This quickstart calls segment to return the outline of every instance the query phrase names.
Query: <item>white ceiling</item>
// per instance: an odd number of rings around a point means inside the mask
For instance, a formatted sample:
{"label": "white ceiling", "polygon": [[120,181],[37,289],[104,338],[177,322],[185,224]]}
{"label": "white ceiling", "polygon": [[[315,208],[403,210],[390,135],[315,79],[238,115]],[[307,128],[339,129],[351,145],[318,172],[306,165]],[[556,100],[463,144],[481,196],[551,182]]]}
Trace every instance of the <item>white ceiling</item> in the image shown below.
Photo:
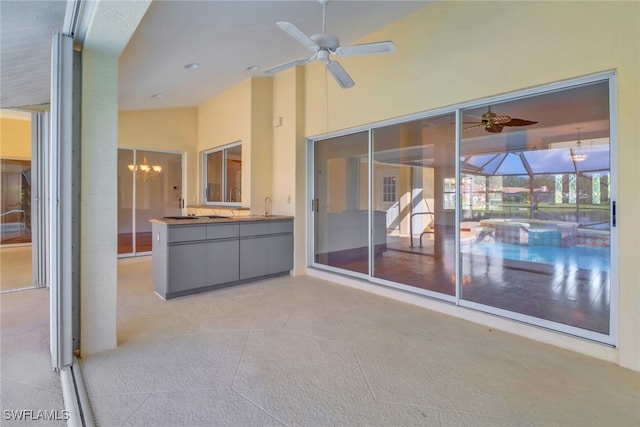
{"label": "white ceiling", "polygon": [[66,1],[48,1],[0,0],[0,107],[36,106],[49,103],[50,93],[51,45],[52,34],[62,28],[65,13]]}
{"label": "white ceiling", "polygon": [[[274,25],[278,21],[290,21],[309,35],[322,32],[322,6],[317,0],[279,1],[264,0],[260,1],[161,1],[155,0],[120,58],[119,93],[119,106],[121,110],[132,110],[197,106],[253,75],[260,75],[260,71],[246,71],[247,66],[258,65],[261,69],[307,55],[309,51]],[[347,45],[432,3],[432,1],[364,1],[333,0],[327,4],[327,31],[339,36],[342,45]],[[199,63],[200,68],[190,71],[183,67],[190,63]],[[155,93],[163,94],[163,98],[150,98]]]}

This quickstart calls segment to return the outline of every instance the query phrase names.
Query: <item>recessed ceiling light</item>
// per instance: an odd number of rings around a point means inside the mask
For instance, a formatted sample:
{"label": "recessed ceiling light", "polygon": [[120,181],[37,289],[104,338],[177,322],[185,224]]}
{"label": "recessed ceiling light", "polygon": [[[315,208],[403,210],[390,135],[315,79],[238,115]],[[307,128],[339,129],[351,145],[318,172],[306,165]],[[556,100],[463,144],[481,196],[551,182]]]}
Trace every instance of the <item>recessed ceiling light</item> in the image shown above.
{"label": "recessed ceiling light", "polygon": [[200,65],[197,63],[192,63],[185,65],[185,67],[184,68],[188,70],[194,70],[198,68],[199,68]]}
{"label": "recessed ceiling light", "polygon": [[249,71],[253,71],[258,70],[259,67],[257,65],[254,65],[246,67],[246,70]]}
{"label": "recessed ceiling light", "polygon": [[161,93],[158,93],[151,95],[151,97],[157,99],[165,97],[163,96],[165,95]]}

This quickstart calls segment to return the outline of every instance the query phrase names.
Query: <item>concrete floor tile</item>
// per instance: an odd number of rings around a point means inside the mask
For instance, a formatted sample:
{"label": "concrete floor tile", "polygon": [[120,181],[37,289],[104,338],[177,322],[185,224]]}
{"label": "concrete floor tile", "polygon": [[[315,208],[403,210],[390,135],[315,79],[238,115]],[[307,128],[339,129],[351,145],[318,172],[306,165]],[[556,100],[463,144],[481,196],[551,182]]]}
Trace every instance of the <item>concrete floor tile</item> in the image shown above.
{"label": "concrete floor tile", "polygon": [[440,426],[438,412],[431,409],[375,401],[365,380],[351,346],[327,339],[309,336],[289,331],[259,331],[250,333],[233,387],[236,392],[288,425],[363,425],[419,425]]}
{"label": "concrete floor tile", "polygon": [[146,393],[120,393],[118,394],[108,394],[99,396],[99,398],[89,395],[94,419],[98,427],[112,427],[124,425],[136,412],[141,406],[152,394]]}
{"label": "concrete floor tile", "polygon": [[[58,418],[62,418],[63,414],[62,412],[65,408],[61,390],[61,386],[58,378],[58,384],[57,391],[46,390],[38,387],[11,380],[6,378],[2,378],[0,387],[1,389],[1,408],[3,412],[1,425],[6,426],[66,426],[65,420],[29,420],[37,415],[37,411],[54,411]],[[27,419],[19,420],[6,420],[4,411],[19,411],[21,410],[29,410],[33,411],[33,416],[29,415]]]}
{"label": "concrete floor tile", "polygon": [[139,339],[148,339],[163,336],[173,336],[191,334],[203,332],[203,329],[191,322],[178,315],[170,313],[162,314],[122,314],[118,316],[118,343],[121,345],[128,341]]}
{"label": "concrete floor tile", "polygon": [[543,396],[546,385],[529,370],[519,365],[490,347],[479,345],[476,341],[452,340],[446,336],[418,329],[407,329],[386,337],[358,343],[354,345],[365,375],[377,400],[431,407],[448,411],[494,417],[516,417],[532,405],[531,398]]}
{"label": "concrete floor tile", "polygon": [[250,333],[233,386],[234,390],[269,413],[288,424],[306,425],[338,422],[337,408],[342,412],[347,408],[373,399],[350,346],[327,340],[302,335],[286,331],[259,331]]}
{"label": "concrete floor tile", "polygon": [[181,316],[190,322],[206,330],[247,330],[270,329],[281,329],[296,307],[292,304],[283,301],[278,304],[270,304],[260,299],[250,296],[236,297],[228,300],[221,298],[211,302],[208,306],[200,305],[196,307],[177,309]]}
{"label": "concrete floor tile", "polygon": [[127,421],[122,426],[177,426],[181,427],[188,426],[282,426],[283,424],[241,397],[227,389],[220,391],[202,390],[171,393],[155,393],[150,395]]}
{"label": "concrete floor tile", "polygon": [[462,413],[445,411],[441,411],[441,416],[442,426],[453,427],[512,427],[516,426],[521,427],[533,427],[538,425],[521,418],[511,418],[489,417]]}
{"label": "concrete floor tile", "polygon": [[32,257],[31,246],[26,246],[22,247],[8,247],[0,248],[0,291],[24,288],[33,286],[32,269]]}
{"label": "concrete floor tile", "polygon": [[85,373],[88,387],[93,395],[121,393],[146,393],[203,389],[230,386],[246,339],[246,332],[219,332],[194,334],[175,337],[159,337],[155,339],[141,340],[121,346],[106,357],[99,365]]}

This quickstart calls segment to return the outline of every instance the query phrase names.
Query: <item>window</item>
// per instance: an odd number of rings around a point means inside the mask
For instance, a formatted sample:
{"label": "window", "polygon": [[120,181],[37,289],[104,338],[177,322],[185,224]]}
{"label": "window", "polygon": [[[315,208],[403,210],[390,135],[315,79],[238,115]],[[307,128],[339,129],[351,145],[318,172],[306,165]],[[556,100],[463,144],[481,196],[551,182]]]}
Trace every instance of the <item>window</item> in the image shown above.
{"label": "window", "polygon": [[443,209],[448,210],[455,210],[455,178],[444,178],[443,183]]}
{"label": "window", "polygon": [[383,179],[383,202],[396,202],[396,176],[384,176]]}
{"label": "window", "polygon": [[241,144],[235,144],[220,149],[210,150],[203,153],[203,175],[204,201],[208,204],[217,203],[240,204],[241,200],[242,176],[242,148]]}

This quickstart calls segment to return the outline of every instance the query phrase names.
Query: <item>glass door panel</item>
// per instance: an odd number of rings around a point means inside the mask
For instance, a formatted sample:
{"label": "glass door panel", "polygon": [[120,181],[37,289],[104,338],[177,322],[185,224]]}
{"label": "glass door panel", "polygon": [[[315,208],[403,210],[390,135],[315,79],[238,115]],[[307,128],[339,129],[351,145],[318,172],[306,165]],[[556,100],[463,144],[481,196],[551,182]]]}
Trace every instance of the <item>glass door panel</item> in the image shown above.
{"label": "glass door panel", "polygon": [[455,120],[455,114],[444,115],[375,129],[373,133],[373,233],[375,242],[372,273],[374,277],[434,292],[455,296],[455,186],[453,182],[455,175],[455,128],[452,124]]}
{"label": "glass door panel", "polygon": [[182,155],[178,154],[130,149],[118,149],[118,255],[146,253],[151,252],[151,226],[150,219],[160,217],[182,215]]}
{"label": "glass door panel", "polygon": [[134,205],[133,191],[134,191],[133,179],[134,175],[134,150],[124,149],[118,149],[118,170],[117,174],[118,196],[118,254],[129,254],[133,253],[134,231],[133,219]]}
{"label": "glass door panel", "polygon": [[137,151],[136,156],[139,170],[136,174],[135,181],[136,206],[135,211],[135,230],[136,240],[135,249],[136,253],[151,252],[151,226],[150,219],[160,217],[181,215],[182,209],[182,155],[149,151]]}
{"label": "glass door panel", "polygon": [[368,132],[361,132],[351,135],[316,141],[314,147],[315,160],[314,177],[314,211],[315,231],[314,242],[315,246],[314,255],[315,263],[369,275],[368,257],[369,253],[368,190]]}
{"label": "glass door panel", "polygon": [[507,102],[463,110],[463,129],[460,165],[462,181],[461,192],[461,249],[462,271],[460,297],[465,300],[528,316],[607,335],[610,331],[610,159],[609,84],[604,81]]}
{"label": "glass door panel", "polygon": [[1,183],[0,214],[0,244],[4,245],[11,244],[20,244],[31,243],[31,160],[20,160],[2,159],[0,162]]}

